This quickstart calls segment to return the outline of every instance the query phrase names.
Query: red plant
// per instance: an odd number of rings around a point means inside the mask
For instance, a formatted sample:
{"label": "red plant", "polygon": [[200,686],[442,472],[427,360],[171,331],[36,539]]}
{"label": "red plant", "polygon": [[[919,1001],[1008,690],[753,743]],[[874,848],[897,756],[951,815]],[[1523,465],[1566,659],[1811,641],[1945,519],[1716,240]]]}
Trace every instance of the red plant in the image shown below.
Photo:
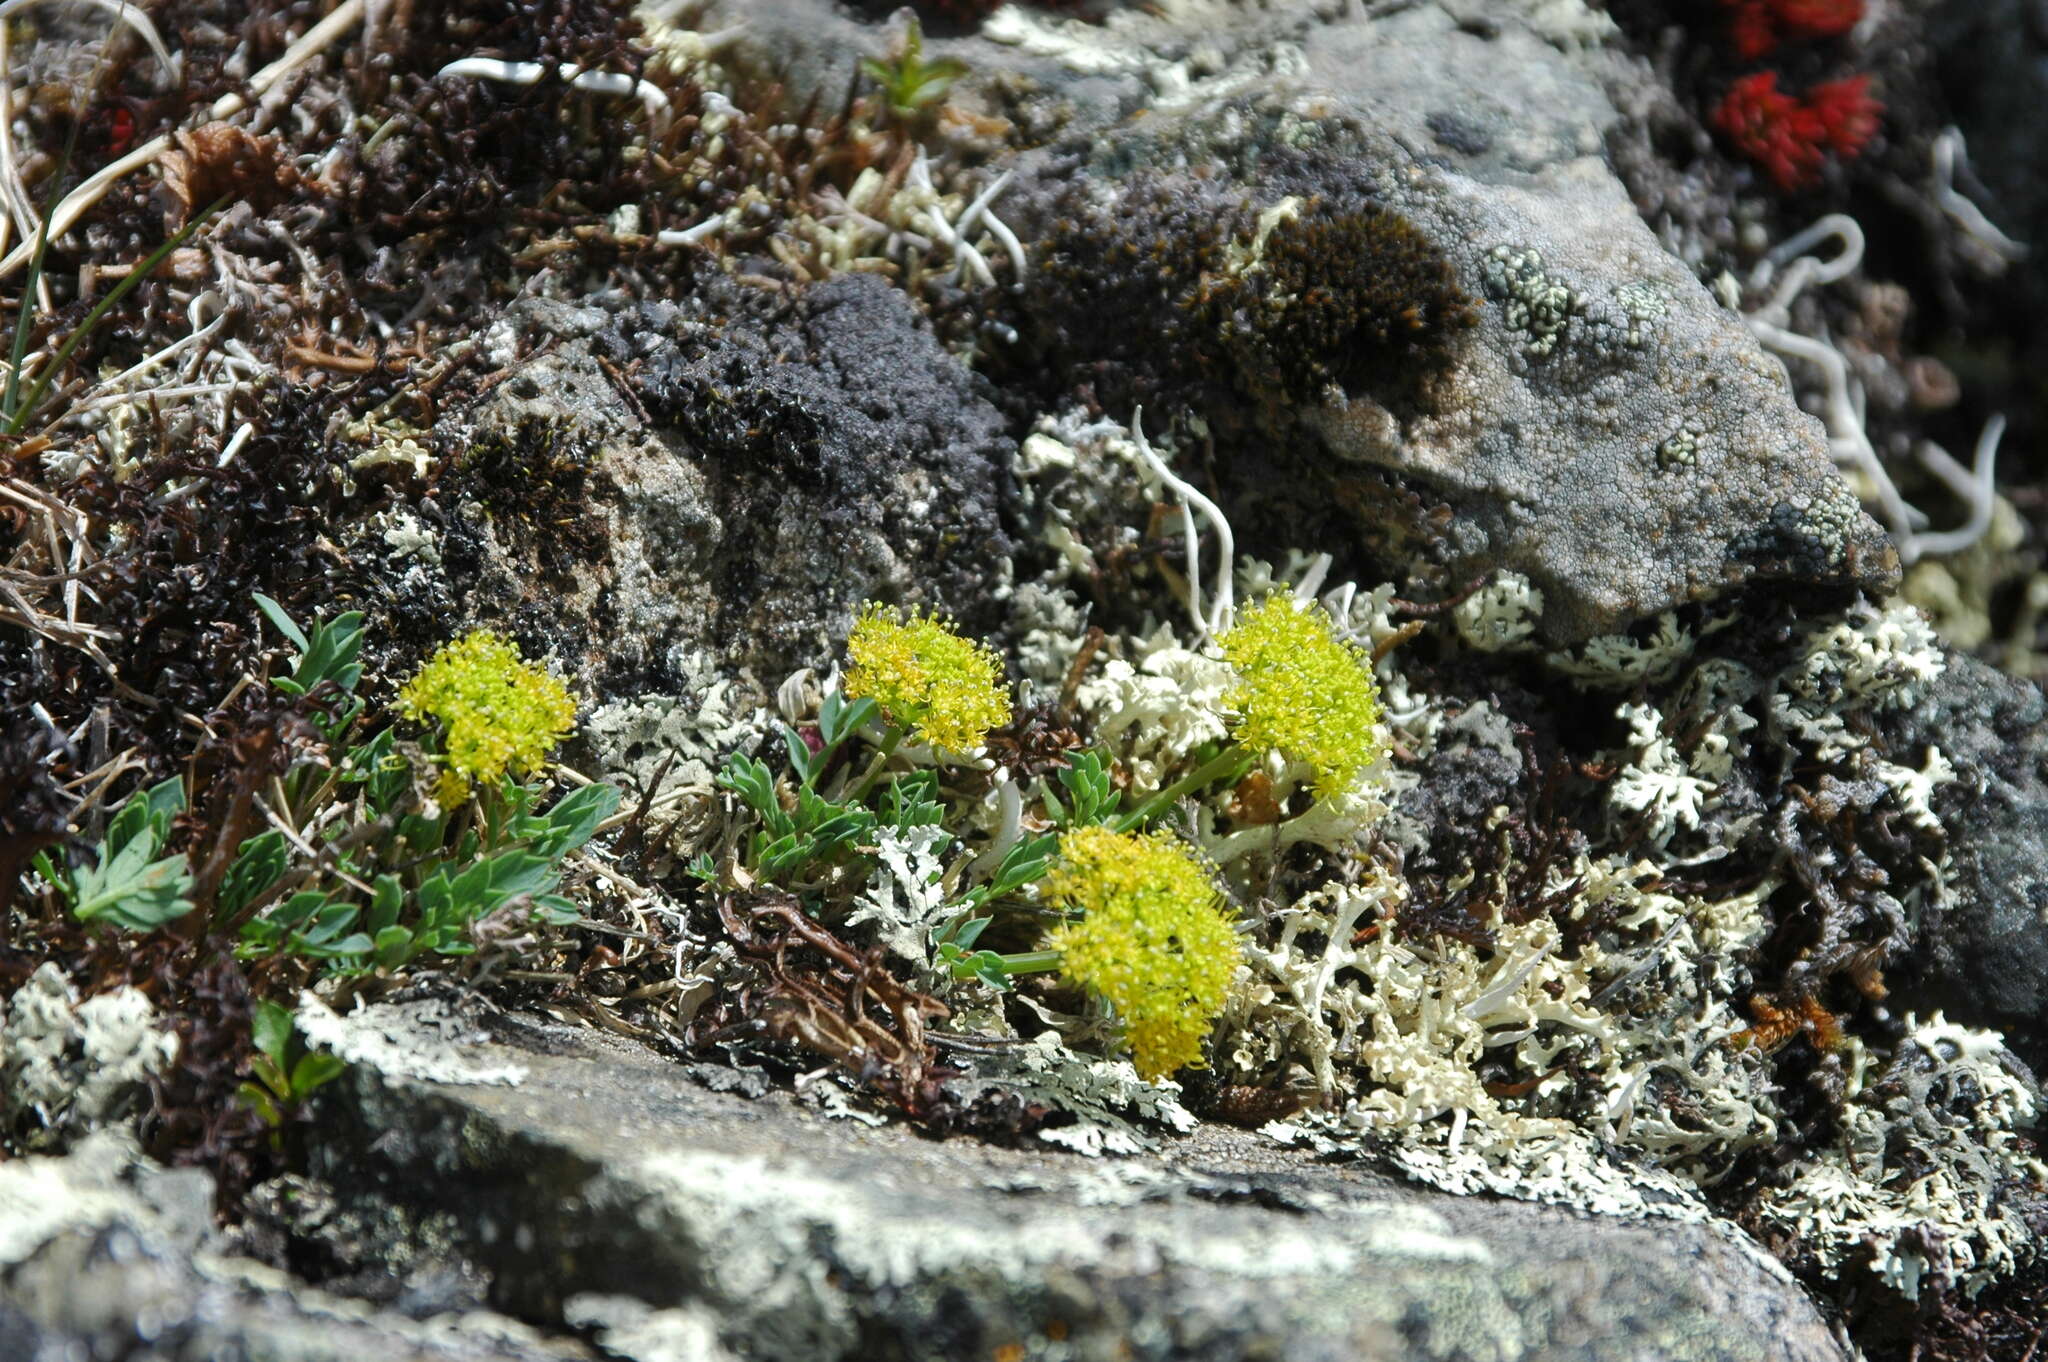
{"label": "red plant", "polygon": [[1816,85],[1807,92],[1805,104],[1822,126],[1828,146],[1840,159],[1855,158],[1876,134],[1882,112],[1882,104],[1869,94],[1870,75],[1859,75]]}
{"label": "red plant", "polygon": [[1829,151],[1844,160],[1855,157],[1876,133],[1882,105],[1868,93],[1870,78],[1864,74],[1814,86],[1803,98],[1779,91],[1776,71],[1762,71],[1739,79],[1728,91],[1710,117],[1713,124],[1762,167],[1782,190],[1793,191],[1814,183]]}
{"label": "red plant", "polygon": [[1863,0],[1721,0],[1722,6],[1730,11],[1730,35],[1739,56],[1752,61],[1770,53],[1784,40],[1837,37],[1847,33],[1863,16]]}

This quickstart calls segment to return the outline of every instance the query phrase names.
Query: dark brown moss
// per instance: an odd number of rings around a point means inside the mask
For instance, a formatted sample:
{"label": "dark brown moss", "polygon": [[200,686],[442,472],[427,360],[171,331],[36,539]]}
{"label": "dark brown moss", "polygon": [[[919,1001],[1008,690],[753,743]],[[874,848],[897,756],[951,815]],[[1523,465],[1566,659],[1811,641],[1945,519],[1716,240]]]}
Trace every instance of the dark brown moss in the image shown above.
{"label": "dark brown moss", "polygon": [[1371,397],[1399,413],[1426,406],[1433,380],[1453,364],[1457,337],[1476,317],[1442,252],[1406,217],[1357,191],[1306,200],[1260,230],[1266,208],[1195,177],[1139,175],[1126,182],[1113,203],[1072,202],[1040,251],[1035,336],[1068,382],[1086,384],[1108,410],[1139,403],[1189,406],[1213,418],[1248,399],[1269,423],[1290,407],[1315,402],[1329,385]]}
{"label": "dark brown moss", "polygon": [[1278,223],[1247,266],[1208,279],[1190,304],[1217,329],[1241,390],[1262,401],[1312,402],[1329,385],[1409,402],[1419,399],[1425,380],[1449,364],[1451,339],[1477,319],[1469,298],[1457,287],[1445,257],[1410,220],[1373,202],[1342,209],[1313,203]]}

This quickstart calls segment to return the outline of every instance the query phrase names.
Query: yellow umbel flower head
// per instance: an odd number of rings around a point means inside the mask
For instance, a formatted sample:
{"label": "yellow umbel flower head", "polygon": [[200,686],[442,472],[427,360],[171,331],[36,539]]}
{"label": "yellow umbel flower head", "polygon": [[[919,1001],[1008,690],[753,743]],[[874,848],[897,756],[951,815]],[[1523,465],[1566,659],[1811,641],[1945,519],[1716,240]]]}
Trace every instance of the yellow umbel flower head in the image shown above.
{"label": "yellow umbel flower head", "polygon": [[1239,940],[1211,878],[1184,847],[1163,830],[1146,835],[1093,826],[1069,831],[1060,840],[1060,863],[1044,881],[1048,900],[1081,913],[1079,920],[1056,928],[1048,944],[1063,954],[1062,972],[1107,999],[1121,1020],[1137,1069],[1150,1079],[1202,1062],[1201,1045],[1222,1010],[1240,954]]}
{"label": "yellow umbel flower head", "polygon": [[445,807],[466,799],[474,782],[493,783],[508,772],[519,776],[538,768],[548,753],[572,727],[576,704],[561,682],[521,660],[516,644],[481,628],[443,647],[398,691],[397,708],[402,715],[415,721],[435,720],[444,730],[443,770],[437,797]]}
{"label": "yellow umbel flower head", "polygon": [[992,649],[954,633],[949,621],[936,614],[905,613],[872,601],[864,607],[847,640],[849,663],[843,689],[848,699],[873,698],[892,727],[916,730],[922,741],[960,754],[980,746],[990,730],[1010,723],[1011,708],[1000,659]]}
{"label": "yellow umbel flower head", "polygon": [[1232,726],[1239,743],[1254,750],[1276,749],[1313,769],[1317,796],[1342,795],[1382,753],[1377,729],[1382,713],[1370,658],[1363,648],[1337,640],[1325,612],[1281,592],[1240,614],[1237,624],[1219,639],[1224,656],[1239,676],[1225,703],[1237,714]]}

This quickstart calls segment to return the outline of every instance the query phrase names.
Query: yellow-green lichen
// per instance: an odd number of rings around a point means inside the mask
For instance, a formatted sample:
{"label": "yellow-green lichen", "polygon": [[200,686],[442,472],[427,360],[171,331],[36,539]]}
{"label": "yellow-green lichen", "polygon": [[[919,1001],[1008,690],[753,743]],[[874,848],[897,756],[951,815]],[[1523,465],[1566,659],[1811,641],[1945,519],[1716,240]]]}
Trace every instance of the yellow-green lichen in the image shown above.
{"label": "yellow-green lichen", "polygon": [[1050,934],[1049,944],[1062,954],[1064,974],[1109,1001],[1121,1021],[1138,1071],[1150,1078],[1202,1063],[1201,1046],[1224,1004],[1241,953],[1236,933],[1209,875],[1169,833],[1118,833],[1099,826],[1076,829],[1060,838],[1060,864],[1044,881],[1048,899],[1081,915]]}
{"label": "yellow-green lichen", "polygon": [[1377,729],[1382,715],[1370,659],[1363,648],[1337,640],[1323,611],[1283,593],[1275,595],[1241,613],[1237,625],[1220,639],[1221,650],[1240,678],[1226,701],[1235,716],[1231,725],[1240,743],[1255,750],[1274,749],[1312,769],[1318,796],[1328,797],[1344,793],[1382,753]]}
{"label": "yellow-green lichen", "polygon": [[399,691],[395,708],[408,719],[436,722],[443,730],[442,771],[437,797],[445,806],[465,799],[475,783],[491,784],[507,774],[523,775],[536,769],[573,724],[576,704],[562,683],[521,659],[515,643],[480,628],[441,648]]}
{"label": "yellow-green lichen", "polygon": [[1008,724],[1012,715],[1000,658],[985,645],[961,637],[944,617],[869,603],[846,640],[849,664],[843,687],[847,698],[872,698],[893,727],[914,730],[921,740],[954,753],[968,753],[981,745],[990,730]]}

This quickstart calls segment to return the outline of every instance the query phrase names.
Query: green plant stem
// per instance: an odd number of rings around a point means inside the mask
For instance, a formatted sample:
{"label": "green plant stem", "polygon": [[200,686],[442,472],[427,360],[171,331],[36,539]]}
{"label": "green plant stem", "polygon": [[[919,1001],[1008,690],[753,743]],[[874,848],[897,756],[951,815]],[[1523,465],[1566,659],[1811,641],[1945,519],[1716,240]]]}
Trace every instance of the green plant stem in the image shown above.
{"label": "green plant stem", "polygon": [[841,803],[856,804],[864,803],[906,734],[906,730],[892,726],[886,730],[883,742],[856,788],[843,799]]}
{"label": "green plant stem", "polygon": [[5,434],[18,435],[55,377],[63,368],[76,348],[89,336],[106,313],[146,278],[177,248],[220,208],[228,202],[230,196],[223,196],[196,215],[126,275],[96,304],[41,371],[33,385],[7,417]]}
{"label": "green plant stem", "polygon": [[1042,950],[1000,956],[1005,972],[1009,974],[1020,974],[1057,971],[1063,966],[1063,953],[1056,950]]}
{"label": "green plant stem", "polygon": [[1116,832],[1129,832],[1156,816],[1182,797],[1224,779],[1233,784],[1249,771],[1256,759],[1255,755],[1235,746],[1229,747],[1193,772],[1160,791],[1120,817],[1108,821],[1106,825]]}

